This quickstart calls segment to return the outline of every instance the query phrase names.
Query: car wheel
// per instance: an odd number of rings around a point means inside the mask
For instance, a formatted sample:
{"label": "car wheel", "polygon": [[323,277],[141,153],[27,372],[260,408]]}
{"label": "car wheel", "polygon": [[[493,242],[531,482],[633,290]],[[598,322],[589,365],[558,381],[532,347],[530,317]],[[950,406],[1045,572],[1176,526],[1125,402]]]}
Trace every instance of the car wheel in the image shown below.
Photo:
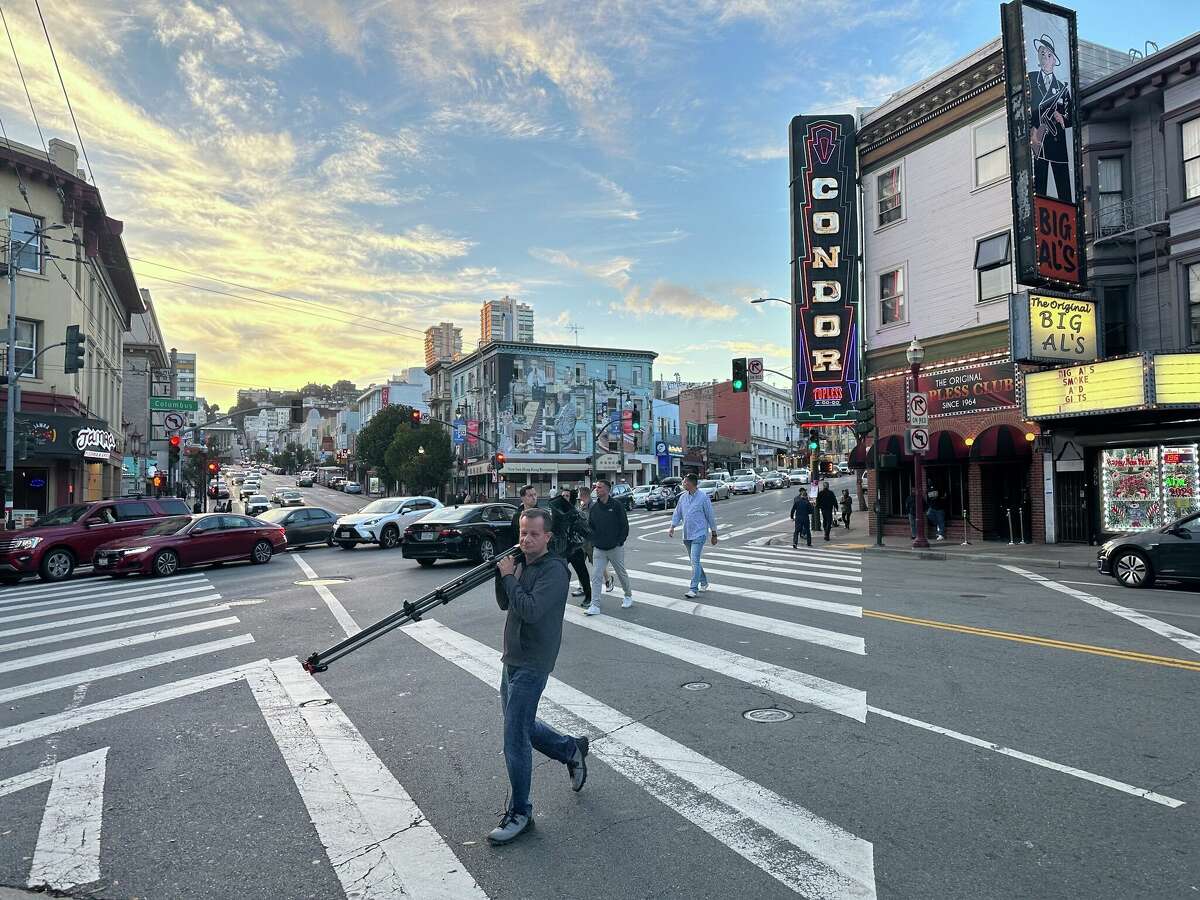
{"label": "car wheel", "polygon": [[73,573],[76,563],[74,556],[70,550],[65,548],[54,548],[43,557],[39,572],[40,577],[43,581],[54,582],[68,578]]}
{"label": "car wheel", "polygon": [[1114,564],[1114,572],[1118,581],[1125,587],[1132,588],[1145,588],[1150,586],[1155,579],[1149,562],[1145,555],[1139,551],[1131,549],[1126,549],[1118,552]]}
{"label": "car wheel", "polygon": [[328,547],[332,548],[335,543],[331,535],[325,542]]}
{"label": "car wheel", "polygon": [[395,525],[387,525],[381,532],[379,544],[381,549],[394,549],[400,542],[399,530]]}
{"label": "car wheel", "polygon": [[152,565],[153,574],[160,577],[167,577],[177,573],[179,566],[179,557],[175,551],[167,549],[159,552],[154,558]]}
{"label": "car wheel", "polygon": [[418,559],[417,561],[421,567],[426,568],[432,567],[435,563],[435,559]]}
{"label": "car wheel", "polygon": [[273,548],[270,542],[264,540],[256,543],[253,548],[251,556],[251,562],[255,564],[265,564],[271,560],[273,553]]}
{"label": "car wheel", "polygon": [[339,541],[338,544],[343,550],[353,550],[355,547],[355,543],[346,541]]}
{"label": "car wheel", "polygon": [[486,562],[492,559],[495,554],[495,545],[491,538],[482,538],[479,544],[476,556],[478,562]]}

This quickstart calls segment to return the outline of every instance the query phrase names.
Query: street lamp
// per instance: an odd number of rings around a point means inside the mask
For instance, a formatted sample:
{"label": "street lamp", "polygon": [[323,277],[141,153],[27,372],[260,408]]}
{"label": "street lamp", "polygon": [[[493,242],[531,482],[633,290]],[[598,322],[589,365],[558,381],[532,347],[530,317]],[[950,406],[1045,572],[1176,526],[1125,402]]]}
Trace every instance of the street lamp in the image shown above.
{"label": "street lamp", "polygon": [[[924,510],[924,481],[921,454],[914,449],[913,455],[914,465],[914,510],[916,534],[911,544],[916,550],[930,547],[926,534]],[[919,389],[919,377],[921,364],[925,355],[925,350],[918,340],[914,337],[906,351],[906,357],[911,367],[911,374],[914,393]]]}
{"label": "street lamp", "polygon": [[782,303],[790,306],[792,305],[791,301],[785,299],[773,297],[760,297],[749,300],[749,302],[755,305],[773,301]]}

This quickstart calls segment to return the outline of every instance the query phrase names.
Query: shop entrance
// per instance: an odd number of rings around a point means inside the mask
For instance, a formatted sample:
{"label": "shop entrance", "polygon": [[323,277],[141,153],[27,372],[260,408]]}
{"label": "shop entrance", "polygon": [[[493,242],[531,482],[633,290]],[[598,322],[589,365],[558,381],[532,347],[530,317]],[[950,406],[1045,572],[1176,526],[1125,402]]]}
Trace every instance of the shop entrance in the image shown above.
{"label": "shop entrance", "polygon": [[36,510],[39,516],[48,512],[47,504],[49,471],[43,468],[20,468],[16,473],[14,485],[14,509]]}
{"label": "shop entrance", "polygon": [[1091,518],[1088,506],[1088,495],[1085,471],[1068,471],[1056,473],[1055,496],[1055,518],[1057,530],[1057,537],[1060,542],[1088,543],[1090,538],[1090,526]]}
{"label": "shop entrance", "polygon": [[1029,543],[1031,532],[1030,511],[1026,487],[1027,462],[981,464],[981,498],[982,520],[979,525],[985,540],[1001,540],[1017,542],[1021,541],[1022,511],[1024,516],[1024,540]]}

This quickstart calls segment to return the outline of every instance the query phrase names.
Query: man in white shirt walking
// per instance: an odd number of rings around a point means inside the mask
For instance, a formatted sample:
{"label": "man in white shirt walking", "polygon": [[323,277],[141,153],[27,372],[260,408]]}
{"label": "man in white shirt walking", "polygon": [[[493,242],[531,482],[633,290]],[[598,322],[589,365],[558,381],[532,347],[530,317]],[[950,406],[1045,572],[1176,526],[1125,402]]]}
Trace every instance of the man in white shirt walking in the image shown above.
{"label": "man in white shirt walking", "polygon": [[689,589],[684,596],[692,599],[708,588],[707,576],[701,564],[701,556],[703,548],[710,535],[712,544],[717,545],[717,529],[710,499],[706,493],[698,491],[698,478],[691,473],[683,478],[684,493],[679,496],[667,537],[673,537],[675,527],[683,525],[683,538],[692,566],[692,576]]}

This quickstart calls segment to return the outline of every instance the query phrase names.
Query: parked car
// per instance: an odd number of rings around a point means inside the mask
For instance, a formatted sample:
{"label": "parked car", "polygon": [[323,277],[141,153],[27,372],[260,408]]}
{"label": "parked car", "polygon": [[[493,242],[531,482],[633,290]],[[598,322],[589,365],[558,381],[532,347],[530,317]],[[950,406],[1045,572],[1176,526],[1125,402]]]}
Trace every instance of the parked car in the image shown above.
{"label": "parked car", "polygon": [[754,469],[750,468],[741,468],[733,470],[732,477],[735,479],[741,476],[748,475],[756,475]]}
{"label": "parked car", "polygon": [[633,488],[627,483],[621,482],[613,485],[610,491],[610,498],[622,504],[627,512],[632,508],[632,500]]}
{"label": "parked car", "polygon": [[250,496],[244,505],[244,511],[247,516],[256,516],[260,513],[271,509],[271,502],[265,495],[259,494],[255,494]]}
{"label": "parked car", "polygon": [[650,493],[655,490],[655,485],[641,485],[633,489],[631,500],[631,508],[645,508],[646,500]]}
{"label": "parked car", "polygon": [[341,490],[342,485],[346,482],[346,479],[342,477],[334,477],[328,483],[329,487],[335,490]]}
{"label": "parked car", "polygon": [[288,547],[293,547],[321,543],[333,546],[333,531],[337,516],[329,510],[319,507],[281,508],[266,511],[257,517],[261,520],[284,528]]}
{"label": "parked car", "polygon": [[16,584],[26,575],[37,574],[44,581],[53,582],[68,578],[78,565],[89,565],[96,547],[111,539],[138,536],[164,517],[191,514],[187,502],[176,498],[120,498],[64,506],[53,509],[26,528],[12,531],[0,530],[0,584]]}
{"label": "parked car", "polygon": [[719,480],[725,482],[731,481],[732,477],[728,471],[724,470],[718,470],[708,473],[707,478],[710,480]]}
{"label": "parked car", "polygon": [[119,577],[135,573],[169,577],[180,569],[197,565],[246,559],[257,564],[268,563],[275,552],[286,547],[286,535],[282,527],[241,515],[219,514],[173,517],[157,521],[144,532],[109,541],[98,546],[92,557],[94,571]]}
{"label": "parked car", "polygon": [[1097,562],[1100,574],[1112,576],[1126,588],[1149,588],[1159,578],[1200,583],[1200,512],[1176,520],[1163,528],[1123,535],[1107,542],[1100,547]]}
{"label": "parked car", "polygon": [[843,460],[839,460],[836,465],[838,475],[847,475],[851,472],[847,461]]}
{"label": "parked car", "polygon": [[297,477],[295,482],[297,487],[313,487],[313,478],[310,476],[305,474]]}
{"label": "parked car", "polygon": [[723,499],[727,499],[729,495],[729,489],[725,482],[712,479],[706,479],[698,482],[698,489],[708,495],[713,502]]}
{"label": "parked car", "polygon": [[810,479],[808,468],[798,468],[791,470],[788,474],[788,480],[791,485],[805,485],[809,483]]}
{"label": "parked car", "polygon": [[465,559],[477,562],[486,561],[514,544],[517,536],[513,533],[512,520],[516,507],[506,503],[490,503],[444,507],[429,513],[405,530],[402,548],[404,558],[417,560],[420,566],[431,567],[437,559]]}
{"label": "parked car", "polygon": [[771,471],[763,476],[764,484],[767,489],[779,489],[787,487],[789,481],[786,473],[778,471]]}
{"label": "parked car", "polygon": [[431,511],[442,508],[442,504],[436,499],[428,497],[393,497],[378,499],[368,504],[357,513],[342,516],[337,520],[334,539],[342,549],[349,550],[361,543],[374,543],[386,550],[400,545],[405,528]]}
{"label": "parked car", "polygon": [[341,488],[344,493],[351,494],[362,494],[362,486],[358,482],[346,481]]}
{"label": "parked car", "polygon": [[755,494],[759,492],[759,480],[757,476],[752,473],[735,476],[730,486],[732,493],[737,494]]}
{"label": "parked car", "polygon": [[678,497],[682,489],[682,478],[675,476],[670,476],[660,481],[654,493],[647,498],[646,505],[647,510],[666,509],[673,509],[677,503]]}

